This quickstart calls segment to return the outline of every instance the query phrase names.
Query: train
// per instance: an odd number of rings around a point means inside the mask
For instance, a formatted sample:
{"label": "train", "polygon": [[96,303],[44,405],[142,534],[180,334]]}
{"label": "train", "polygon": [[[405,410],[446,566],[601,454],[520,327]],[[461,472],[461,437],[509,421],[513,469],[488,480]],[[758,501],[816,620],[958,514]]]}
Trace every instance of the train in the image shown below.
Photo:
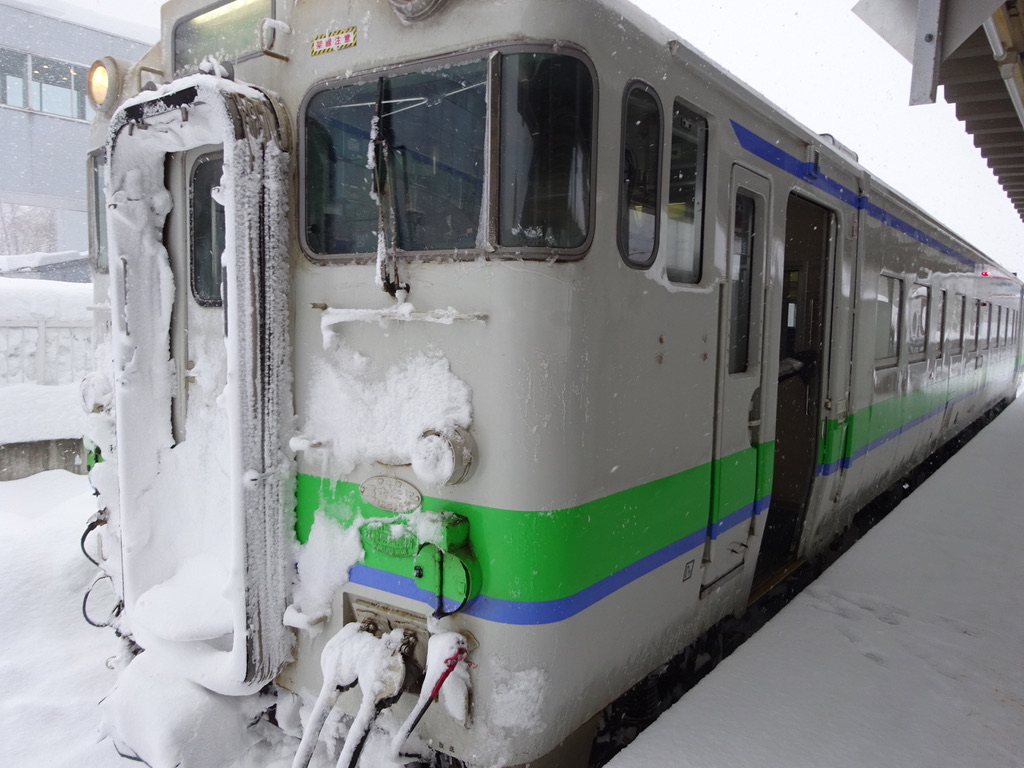
{"label": "train", "polygon": [[[127,647],[105,719],[120,751],[153,765],[227,765],[246,740],[213,737],[186,760],[127,716],[152,706],[151,729],[194,733],[228,710],[247,713],[244,729],[289,754],[293,765],[586,766],[606,707],[789,573],[833,544],[865,504],[988,411],[1012,401],[1021,382],[1021,281],[869,173],[845,145],[806,129],[626,0],[173,0],[162,7],[161,41],[137,63],[105,58],[91,67],[88,94],[96,110],[88,162],[99,369],[82,389],[89,416],[99,565],[117,600],[110,621]],[[137,695],[154,678],[188,687],[191,705],[181,709]]]}

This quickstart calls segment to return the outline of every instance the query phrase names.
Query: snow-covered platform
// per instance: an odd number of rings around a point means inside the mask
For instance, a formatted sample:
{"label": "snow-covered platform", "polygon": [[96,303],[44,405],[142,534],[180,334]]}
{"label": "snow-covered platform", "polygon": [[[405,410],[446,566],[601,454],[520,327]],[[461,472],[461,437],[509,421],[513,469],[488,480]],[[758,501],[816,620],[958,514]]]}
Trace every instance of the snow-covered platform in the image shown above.
{"label": "snow-covered platform", "polygon": [[1018,400],[809,587],[610,763],[608,768],[840,768],[960,766],[1014,768],[1024,766],[1024,444],[1024,403]]}

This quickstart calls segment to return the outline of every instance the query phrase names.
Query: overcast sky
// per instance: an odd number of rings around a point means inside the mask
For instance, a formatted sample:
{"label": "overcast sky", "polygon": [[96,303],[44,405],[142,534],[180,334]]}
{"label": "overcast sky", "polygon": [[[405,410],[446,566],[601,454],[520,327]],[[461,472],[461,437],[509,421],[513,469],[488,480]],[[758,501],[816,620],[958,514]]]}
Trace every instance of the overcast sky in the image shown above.
{"label": "overcast sky", "polygon": [[[633,0],[661,22],[813,130],[830,133],[859,154],[863,166],[1010,269],[1024,273],[1024,226],[950,107],[940,97],[938,105],[908,107],[910,65],[849,10],[856,0]],[[104,0],[100,14],[119,20],[125,33],[155,42],[159,25],[159,0]],[[95,0],[14,0],[79,17],[75,19],[99,27]]]}

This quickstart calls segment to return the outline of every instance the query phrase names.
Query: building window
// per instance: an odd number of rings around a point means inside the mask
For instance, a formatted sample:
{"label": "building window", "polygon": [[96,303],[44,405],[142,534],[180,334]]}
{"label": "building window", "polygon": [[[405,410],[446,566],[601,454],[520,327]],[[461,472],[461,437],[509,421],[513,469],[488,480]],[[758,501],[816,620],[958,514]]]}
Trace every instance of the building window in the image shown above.
{"label": "building window", "polygon": [[694,283],[700,280],[702,245],[702,224],[705,189],[707,144],[707,120],[676,99],[673,109],[668,209],[665,239],[667,278],[674,283]]}
{"label": "building window", "polygon": [[898,278],[880,275],[878,282],[878,290],[876,302],[876,335],[875,348],[876,366],[881,367],[896,365],[898,361],[900,340],[901,323],[902,281]]}
{"label": "building window", "polygon": [[23,108],[27,106],[26,93],[26,76],[28,68],[28,58],[27,54],[0,48],[0,91],[0,103],[11,106]]}
{"label": "building window", "polygon": [[63,61],[0,48],[0,103],[8,106],[31,109],[45,113],[86,120],[92,119],[94,112],[88,102],[85,89],[88,67]]}
{"label": "building window", "polygon": [[619,226],[619,248],[624,259],[630,266],[646,268],[654,262],[657,250],[660,191],[659,171],[661,162],[662,124],[661,105],[653,89],[643,84],[635,83],[627,91],[624,109],[621,170]]}

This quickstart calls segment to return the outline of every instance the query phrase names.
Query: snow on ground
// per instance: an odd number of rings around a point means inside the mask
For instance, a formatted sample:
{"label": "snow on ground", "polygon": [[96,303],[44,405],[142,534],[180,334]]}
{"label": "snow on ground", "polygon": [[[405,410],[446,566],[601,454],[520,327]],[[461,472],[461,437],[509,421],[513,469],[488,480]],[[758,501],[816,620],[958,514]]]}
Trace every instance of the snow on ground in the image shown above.
{"label": "snow on ground", "polygon": [[[1024,479],[1019,458],[1024,426],[1024,402],[1009,409],[801,595],[612,762],[610,768],[822,768],[925,767],[1020,768],[1024,754],[1024,558],[1018,553],[1024,537]],[[0,484],[0,550],[5,578],[0,589],[0,720],[6,735],[0,742],[0,766],[124,768],[110,742],[97,743],[98,703],[115,681],[105,662],[120,651],[112,631],[91,628],[81,619],[80,602],[96,571],[78,550],[78,539],[95,506],[86,479],[58,471]],[[259,763],[287,765],[280,746]],[[93,614],[103,617],[99,599]]]}
{"label": "snow on ground", "polygon": [[[120,651],[113,631],[91,627],[81,618],[81,598],[98,572],[83,556],[77,543],[95,506],[87,479],[62,471],[49,471],[16,481],[0,482],[0,559],[3,575],[0,592],[0,720],[4,734],[0,741],[0,765],[16,768],[40,767],[55,768],[123,768],[126,764],[108,743],[97,743],[98,703],[113,685],[115,676],[104,663]],[[96,588],[95,619],[103,618],[101,586]]]}
{"label": "snow on ground", "polygon": [[1020,460],[1024,429],[1024,404],[1018,401],[778,615],[609,764],[609,768],[822,768],[921,767],[1020,768],[1024,761],[1024,563],[1019,551],[1024,540],[1024,477]]}

